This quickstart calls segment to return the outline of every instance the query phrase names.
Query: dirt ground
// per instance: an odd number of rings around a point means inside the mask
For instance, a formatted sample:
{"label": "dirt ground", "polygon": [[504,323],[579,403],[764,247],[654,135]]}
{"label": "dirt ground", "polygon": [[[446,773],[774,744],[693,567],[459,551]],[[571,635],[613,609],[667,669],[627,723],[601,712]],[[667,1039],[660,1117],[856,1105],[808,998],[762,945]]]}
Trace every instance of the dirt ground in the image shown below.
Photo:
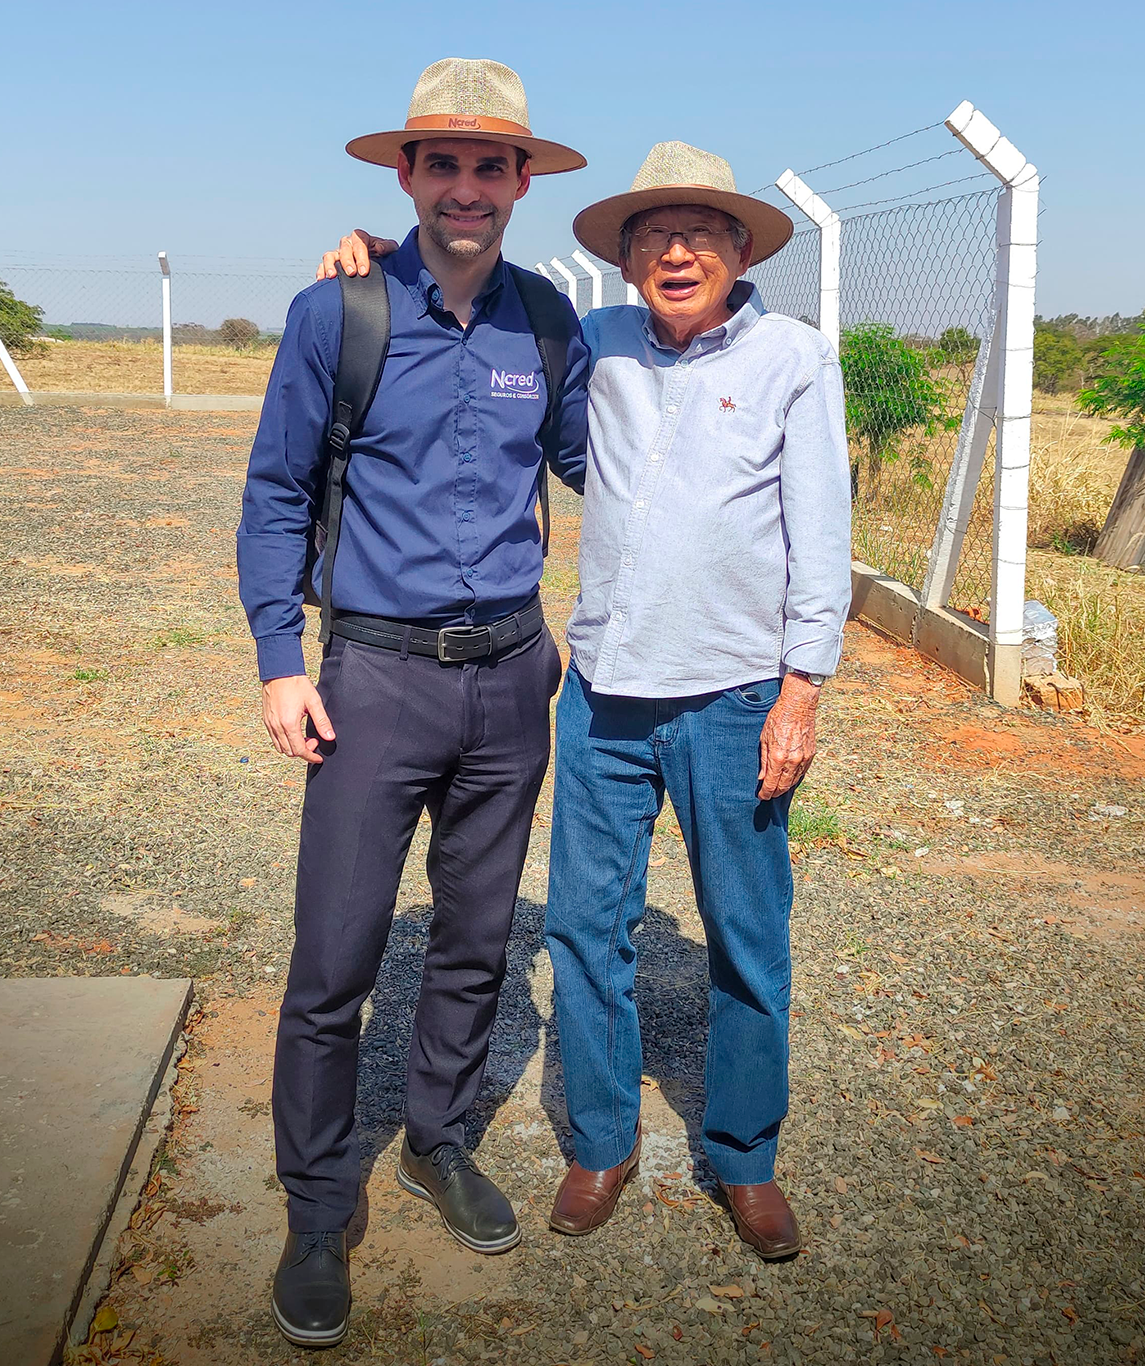
{"label": "dirt ground", "polygon": [[[1001,710],[936,666],[851,625],[844,669],[824,697],[820,756],[793,815],[795,879],[792,1107],[781,1146],[781,1175],[808,1239],[800,1258],[767,1267],[735,1238],[698,1145],[706,1007],[705,958],[678,829],[668,813],[655,838],[638,988],[646,1045],[645,1164],[611,1223],[588,1239],[548,1234],[545,1217],[569,1148],[542,926],[550,786],[541,797],[487,1081],[472,1127],[483,1165],[510,1193],[526,1230],[522,1248],[501,1259],[466,1254],[395,1181],[404,1051],[430,911],[419,832],[363,1042],[359,1112],[366,1141],[363,1203],[356,1222],[352,1332],[330,1362],[822,1362],[1127,1363],[1145,1360],[1145,737],[1102,734],[1074,720]],[[0,713],[8,740],[0,764],[0,972],[193,975],[200,1002],[177,1087],[177,1120],[83,1359],[188,1366],[277,1366],[302,1359],[270,1326],[266,1296],[284,1225],[268,1116],[275,1009],[290,951],[292,869],[303,774],[269,748],[258,720],[253,651],[234,589],[233,532],[254,417],[62,409],[0,410],[6,610],[0,625]],[[575,594],[576,499],[560,497],[544,595],[554,630],[563,625]]]}

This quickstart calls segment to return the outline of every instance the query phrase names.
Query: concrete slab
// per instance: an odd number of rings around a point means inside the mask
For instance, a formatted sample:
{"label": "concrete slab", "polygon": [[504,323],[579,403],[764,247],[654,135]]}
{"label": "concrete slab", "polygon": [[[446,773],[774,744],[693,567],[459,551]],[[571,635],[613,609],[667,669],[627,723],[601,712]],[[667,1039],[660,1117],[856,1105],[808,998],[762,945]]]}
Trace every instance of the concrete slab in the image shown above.
{"label": "concrete slab", "polygon": [[27,397],[14,390],[2,389],[0,393],[0,406],[16,406],[27,403],[37,406],[71,406],[125,409],[165,409],[204,412],[257,412],[261,410],[263,395],[204,394],[200,395],[174,394],[169,404],[161,394],[137,394],[94,391],[32,391]]}
{"label": "concrete slab", "polygon": [[138,1147],[139,1141],[180,1033],[192,995],[191,981],[119,977],[0,980],[0,1037],[4,1038],[0,1075],[0,1333],[6,1359],[27,1366],[46,1366],[57,1361]]}

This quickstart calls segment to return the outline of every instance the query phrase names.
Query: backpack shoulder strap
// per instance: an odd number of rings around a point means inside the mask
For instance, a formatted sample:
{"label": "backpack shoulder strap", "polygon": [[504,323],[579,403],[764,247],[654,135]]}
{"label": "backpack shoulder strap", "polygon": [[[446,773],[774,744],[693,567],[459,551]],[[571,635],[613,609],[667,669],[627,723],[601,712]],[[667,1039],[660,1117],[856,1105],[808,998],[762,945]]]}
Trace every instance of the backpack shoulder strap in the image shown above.
{"label": "backpack shoulder strap", "polygon": [[377,262],[366,276],[347,277],[338,265],[338,279],[342,297],[343,325],[332,407],[332,424],[327,437],[329,453],[327,481],[320,527],[325,533],[321,596],[320,641],[326,644],[330,635],[334,559],[339,538],[345,474],[350,458],[350,442],[358,435],[375,396],[390,344],[390,306],[386,273]]}
{"label": "backpack shoulder strap", "polygon": [[574,333],[572,317],[562,295],[551,282],[539,274],[513,265],[509,266],[537,344],[547,389],[547,406],[538,435],[542,450],[542,458],[538,474],[537,491],[542,521],[542,553],[547,556],[550,524],[547,477],[549,461],[559,437],[558,411],[560,398],[568,367],[568,347]]}

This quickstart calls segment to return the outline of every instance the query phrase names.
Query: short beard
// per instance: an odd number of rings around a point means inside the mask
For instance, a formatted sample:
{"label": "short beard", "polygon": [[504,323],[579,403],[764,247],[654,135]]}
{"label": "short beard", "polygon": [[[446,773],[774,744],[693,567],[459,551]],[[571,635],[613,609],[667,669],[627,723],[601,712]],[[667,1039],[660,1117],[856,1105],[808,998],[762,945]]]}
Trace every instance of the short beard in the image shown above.
{"label": "short beard", "polygon": [[509,220],[510,212],[493,210],[487,226],[480,234],[469,236],[453,236],[442,225],[438,211],[433,210],[421,224],[435,245],[450,255],[462,260],[474,260],[500,240]]}

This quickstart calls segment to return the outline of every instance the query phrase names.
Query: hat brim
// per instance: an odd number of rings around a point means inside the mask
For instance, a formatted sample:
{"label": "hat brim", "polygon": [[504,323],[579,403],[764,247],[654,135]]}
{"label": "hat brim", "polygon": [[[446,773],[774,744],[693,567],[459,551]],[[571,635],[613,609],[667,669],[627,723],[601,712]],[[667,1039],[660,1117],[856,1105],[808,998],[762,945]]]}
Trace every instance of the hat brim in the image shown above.
{"label": "hat brim", "polygon": [[778,252],[793,235],[793,221],[780,210],[753,197],[700,185],[670,185],[617,195],[597,202],[583,209],[574,220],[573,231],[581,245],[598,257],[614,265],[620,265],[619,240],[621,227],[632,215],[646,209],[688,205],[700,205],[717,209],[739,220],[752,235],[752,252],[749,265],[755,265]]}
{"label": "hat brim", "polygon": [[501,143],[523,148],[529,155],[530,172],[534,175],[561,173],[580,169],[587,165],[586,158],[572,148],[550,141],[508,132],[469,130],[462,132],[444,126],[437,128],[406,129],[360,136],[347,143],[345,149],[351,156],[369,163],[396,168],[400,149],[410,142],[441,138],[461,139]]}

